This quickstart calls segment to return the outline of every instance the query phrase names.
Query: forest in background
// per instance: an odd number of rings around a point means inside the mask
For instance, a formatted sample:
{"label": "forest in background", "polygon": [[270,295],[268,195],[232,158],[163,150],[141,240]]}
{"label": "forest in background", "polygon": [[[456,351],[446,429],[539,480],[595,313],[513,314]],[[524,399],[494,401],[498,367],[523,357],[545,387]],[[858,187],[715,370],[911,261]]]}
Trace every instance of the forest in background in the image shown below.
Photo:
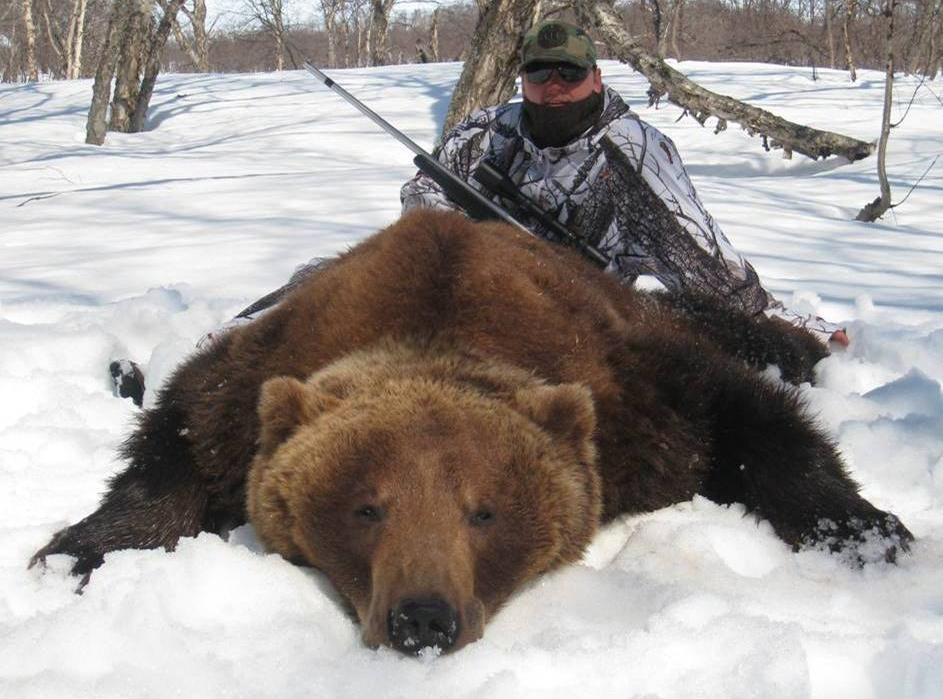
{"label": "forest in background", "polygon": [[[3,82],[93,77],[107,33],[115,1],[148,9],[155,28],[170,5],[178,5],[163,52],[163,70],[175,72],[260,72],[300,67],[303,56],[324,67],[349,67],[462,59],[473,38],[479,15],[493,1],[411,4],[400,10],[394,0],[313,0],[292,3],[281,0],[236,0],[225,22],[208,21],[205,0],[0,0],[0,74]],[[662,57],[687,60],[744,61],[851,69],[883,67],[886,55],[883,15],[887,3],[870,0],[636,0],[616,5],[628,32],[649,52]],[[943,0],[901,0],[896,3],[896,70],[935,77],[943,62]],[[546,0],[540,14],[566,13]],[[607,57],[606,46],[599,44],[600,56]]]}

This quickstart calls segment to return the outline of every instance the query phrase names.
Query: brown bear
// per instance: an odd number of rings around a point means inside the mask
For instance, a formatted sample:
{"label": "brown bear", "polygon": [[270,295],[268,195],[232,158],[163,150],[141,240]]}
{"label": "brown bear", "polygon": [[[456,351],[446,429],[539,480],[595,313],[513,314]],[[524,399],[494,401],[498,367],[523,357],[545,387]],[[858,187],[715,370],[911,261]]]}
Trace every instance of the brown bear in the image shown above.
{"label": "brown bear", "polygon": [[620,514],[654,510],[701,494],[720,503],[740,502],[770,522],[779,536],[791,546],[816,545],[872,552],[875,537],[888,561],[913,538],[900,521],[860,497],[834,446],[806,414],[796,390],[756,371],[771,357],[783,358],[796,376],[808,373],[809,345],[773,322],[745,318],[718,306],[636,293],[562,248],[551,246],[500,224],[473,224],[458,213],[411,213],[318,272],[257,321],[222,336],[176,370],[123,448],[130,466],[114,477],[98,511],[54,536],[31,563],[58,552],[75,556],[74,572],[87,578],[109,550],[173,546],[181,538],[251,520],[264,544],[290,560],[321,568],[361,621],[365,642],[414,654],[427,645],[453,651],[481,636],[486,620],[526,581],[580,556],[600,524]]}

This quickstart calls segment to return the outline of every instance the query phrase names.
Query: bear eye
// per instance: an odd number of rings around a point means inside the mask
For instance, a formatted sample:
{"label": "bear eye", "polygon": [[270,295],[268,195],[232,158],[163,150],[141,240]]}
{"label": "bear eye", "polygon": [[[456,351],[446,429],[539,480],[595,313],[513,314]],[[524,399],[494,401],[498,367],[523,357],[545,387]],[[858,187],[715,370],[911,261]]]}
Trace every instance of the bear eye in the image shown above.
{"label": "bear eye", "polygon": [[471,525],[478,527],[485,526],[493,523],[496,517],[493,511],[483,508],[471,515],[470,520]]}
{"label": "bear eye", "polygon": [[368,522],[380,522],[383,518],[383,512],[381,508],[371,505],[365,505],[355,510],[354,514],[356,518]]}

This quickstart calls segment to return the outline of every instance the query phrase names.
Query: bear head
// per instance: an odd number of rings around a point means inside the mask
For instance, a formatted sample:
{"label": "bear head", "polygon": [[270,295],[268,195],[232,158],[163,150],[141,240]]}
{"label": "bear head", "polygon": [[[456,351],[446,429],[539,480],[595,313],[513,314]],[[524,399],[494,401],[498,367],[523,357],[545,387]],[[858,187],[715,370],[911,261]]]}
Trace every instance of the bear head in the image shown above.
{"label": "bear head", "polygon": [[320,568],[357,614],[368,646],[384,644],[410,655],[428,646],[453,651],[480,637],[485,623],[516,589],[542,572],[578,559],[596,530],[601,510],[601,487],[595,464],[593,399],[588,389],[578,384],[549,385],[521,369],[443,349],[387,343],[378,349],[353,354],[314,374],[306,383],[283,376],[264,383],[259,404],[260,440],[247,485],[248,515],[265,546],[291,560]]}

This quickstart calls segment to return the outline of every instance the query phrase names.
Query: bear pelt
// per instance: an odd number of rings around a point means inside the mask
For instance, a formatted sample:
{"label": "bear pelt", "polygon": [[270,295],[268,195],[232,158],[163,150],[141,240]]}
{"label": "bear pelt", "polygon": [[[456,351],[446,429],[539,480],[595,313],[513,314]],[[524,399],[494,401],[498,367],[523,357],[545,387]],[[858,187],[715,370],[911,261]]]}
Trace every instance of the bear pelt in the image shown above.
{"label": "bear pelt", "polygon": [[454,651],[481,636],[485,624],[521,585],[548,570],[578,560],[600,524],[621,514],[647,512],[701,495],[720,503],[743,503],[792,547],[816,546],[849,552],[852,560],[893,559],[913,538],[896,517],[861,498],[830,439],[807,413],[796,389],[760,371],[773,358],[787,365],[784,375],[803,381],[822,352],[792,329],[681,295],[655,297],[625,288],[566,249],[549,245],[500,224],[472,223],[457,213],[414,212],[360,244],[312,277],[258,320],[224,335],[177,368],[122,449],[128,467],[114,477],[98,511],[55,535],[30,563],[57,553],[70,554],[84,583],[110,550],[175,546],[179,538],[251,521],[264,544],[289,560],[321,569],[360,620],[365,642],[414,653],[427,646]]}

